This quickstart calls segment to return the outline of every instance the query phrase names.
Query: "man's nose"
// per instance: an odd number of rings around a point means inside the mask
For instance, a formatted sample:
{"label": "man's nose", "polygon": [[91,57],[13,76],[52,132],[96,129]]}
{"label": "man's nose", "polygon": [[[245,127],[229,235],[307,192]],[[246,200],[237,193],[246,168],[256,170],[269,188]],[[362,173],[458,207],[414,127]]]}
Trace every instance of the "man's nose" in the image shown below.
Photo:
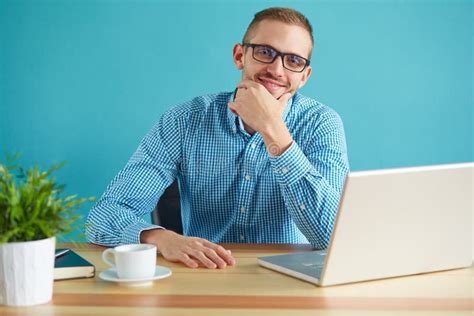
{"label": "man's nose", "polygon": [[282,77],[284,74],[283,60],[282,60],[281,56],[279,56],[270,64],[268,64],[267,69],[269,73],[276,77]]}

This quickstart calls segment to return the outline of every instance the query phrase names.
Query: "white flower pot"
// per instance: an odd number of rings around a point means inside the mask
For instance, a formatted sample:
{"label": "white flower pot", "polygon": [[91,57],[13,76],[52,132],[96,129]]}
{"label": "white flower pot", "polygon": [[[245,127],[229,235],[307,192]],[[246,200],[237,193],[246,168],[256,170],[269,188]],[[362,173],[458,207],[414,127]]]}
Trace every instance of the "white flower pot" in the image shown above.
{"label": "white flower pot", "polygon": [[25,242],[16,242],[0,244],[0,304],[15,306],[25,306],[41,304],[49,302],[52,298],[53,286],[53,279],[55,252],[55,237],[45,239]]}

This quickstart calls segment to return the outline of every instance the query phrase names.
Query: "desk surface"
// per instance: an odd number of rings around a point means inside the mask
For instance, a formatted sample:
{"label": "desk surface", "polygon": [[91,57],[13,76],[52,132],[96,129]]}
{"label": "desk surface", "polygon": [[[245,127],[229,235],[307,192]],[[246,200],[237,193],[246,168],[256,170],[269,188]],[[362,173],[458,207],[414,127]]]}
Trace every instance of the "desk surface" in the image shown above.
{"label": "desk surface", "polygon": [[168,278],[156,281],[149,287],[127,287],[99,279],[98,274],[109,267],[101,261],[100,255],[105,248],[87,244],[72,245],[62,244],[57,247],[71,247],[96,266],[96,277],[89,279],[55,281],[53,301],[48,304],[25,308],[0,307],[0,315],[156,315],[157,313],[169,315],[296,315],[432,315],[472,315],[473,301],[474,268],[456,270],[353,284],[322,288],[258,266],[256,258],[259,256],[311,250],[307,245],[273,245],[227,244],[237,261],[237,266],[220,270],[190,269],[182,265],[167,262],[159,255],[158,264],[171,268],[173,275]]}

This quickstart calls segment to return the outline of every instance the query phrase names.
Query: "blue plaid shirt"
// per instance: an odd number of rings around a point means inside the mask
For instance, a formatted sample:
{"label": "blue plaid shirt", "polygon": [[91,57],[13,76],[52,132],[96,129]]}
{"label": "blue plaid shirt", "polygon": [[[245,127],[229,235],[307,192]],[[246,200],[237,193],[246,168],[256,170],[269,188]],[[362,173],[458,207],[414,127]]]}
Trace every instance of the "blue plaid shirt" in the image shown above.
{"label": "blue plaid shirt", "polygon": [[345,177],[349,169],[343,124],[337,113],[325,105],[297,93],[290,100],[282,116],[294,140],[291,146],[280,156],[270,156],[259,133],[249,135],[243,128],[241,120],[227,108],[234,93],[229,92],[198,97],[168,110],[148,133],[126,165],[112,181],[101,198],[90,211],[86,233],[90,242],[108,246],[130,243],[139,243],[141,231],[160,227],[148,223],[142,218],[154,209],[163,191],[177,178],[179,184],[184,235],[202,237],[212,242],[237,243],[310,243],[317,248],[326,248],[329,242]]}

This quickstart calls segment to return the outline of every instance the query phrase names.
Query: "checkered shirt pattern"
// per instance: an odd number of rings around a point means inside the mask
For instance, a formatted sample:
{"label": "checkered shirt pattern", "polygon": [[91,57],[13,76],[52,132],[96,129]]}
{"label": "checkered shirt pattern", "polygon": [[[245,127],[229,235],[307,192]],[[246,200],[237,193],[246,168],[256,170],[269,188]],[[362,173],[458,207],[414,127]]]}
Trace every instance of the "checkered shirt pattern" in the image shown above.
{"label": "checkered shirt pattern", "polygon": [[281,156],[271,156],[267,151],[261,135],[257,133],[250,135],[243,129],[242,121],[229,110],[227,104],[234,97],[232,91],[199,97],[174,107],[163,114],[155,126],[147,133],[126,165],[115,177],[90,212],[87,220],[86,235],[90,242],[107,246],[140,242],[140,232],[161,227],[150,224],[143,217],[152,212],[164,190],[177,178],[180,192],[183,230],[184,235],[201,237],[217,243],[310,243],[318,250],[328,246],[344,182],[349,169],[343,124],[338,114],[330,108],[297,92],[290,100],[282,116],[294,142]]}

